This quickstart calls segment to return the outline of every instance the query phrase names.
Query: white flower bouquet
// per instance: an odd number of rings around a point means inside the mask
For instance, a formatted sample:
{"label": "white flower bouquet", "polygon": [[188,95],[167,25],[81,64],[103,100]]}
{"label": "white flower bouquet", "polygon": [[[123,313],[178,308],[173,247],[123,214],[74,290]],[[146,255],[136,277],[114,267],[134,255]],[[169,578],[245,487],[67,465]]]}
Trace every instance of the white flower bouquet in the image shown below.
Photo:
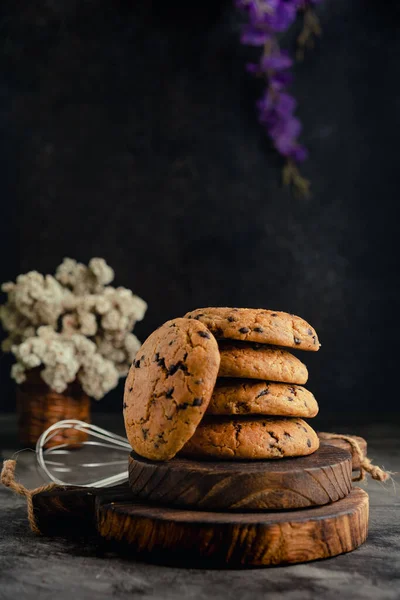
{"label": "white flower bouquet", "polygon": [[98,400],[117,385],[119,378],[126,375],[132,360],[141,344],[132,331],[137,321],[143,320],[148,305],[130,290],[122,287],[115,288],[110,285],[114,278],[114,270],[101,258],[92,258],[87,266],[67,257],[56,270],[55,276],[49,275],[44,276],[35,271],[19,275],[15,281],[3,284],[1,290],[7,294],[7,302],[0,306],[0,320],[7,336],[2,345],[2,350],[13,354],[16,360],[12,368],[11,375],[19,385],[27,379],[27,372],[33,369],[39,370],[42,379],[54,392],[63,393],[71,382],[78,382],[86,394]]}

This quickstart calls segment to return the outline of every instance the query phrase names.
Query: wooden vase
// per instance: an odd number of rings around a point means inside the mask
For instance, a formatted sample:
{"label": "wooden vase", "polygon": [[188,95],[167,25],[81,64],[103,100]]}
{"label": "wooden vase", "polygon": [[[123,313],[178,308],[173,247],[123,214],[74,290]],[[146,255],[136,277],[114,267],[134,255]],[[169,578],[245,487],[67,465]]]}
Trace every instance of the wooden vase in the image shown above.
{"label": "wooden vase", "polygon": [[[90,398],[85,394],[77,381],[71,383],[63,393],[58,393],[47,386],[40,376],[40,371],[32,369],[24,383],[17,387],[17,406],[19,439],[22,446],[34,447],[41,434],[51,425],[61,420],[68,419],[77,419],[90,423]],[[87,433],[71,429],[61,429],[46,444],[46,448],[67,442],[70,446],[78,447],[82,442],[87,440]]]}

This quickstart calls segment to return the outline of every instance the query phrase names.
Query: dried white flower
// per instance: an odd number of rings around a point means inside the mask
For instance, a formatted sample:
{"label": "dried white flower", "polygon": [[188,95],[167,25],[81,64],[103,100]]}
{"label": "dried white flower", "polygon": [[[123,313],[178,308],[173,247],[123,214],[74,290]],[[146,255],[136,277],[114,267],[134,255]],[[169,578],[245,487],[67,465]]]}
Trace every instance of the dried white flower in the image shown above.
{"label": "dried white flower", "polygon": [[148,305],[130,290],[122,287],[115,288],[109,285],[114,280],[114,270],[101,258],[92,258],[88,266],[66,257],[56,271],[55,277],[48,275],[44,276],[34,271],[18,276],[16,282],[6,282],[0,287],[7,295],[7,302],[0,307],[0,320],[8,336],[2,343],[3,351],[12,352],[17,360],[10,373],[18,384],[24,381],[28,370],[40,367],[43,380],[53,389],[59,392],[64,391],[69,383],[77,379],[86,393],[98,400],[118,383],[118,378],[126,374],[134,356],[140,346],[140,342],[132,332],[135,323],[143,318]]}
{"label": "dried white flower", "polygon": [[104,259],[100,258],[92,258],[89,262],[89,268],[95,276],[97,280],[100,285],[107,285],[114,280],[114,272],[112,268],[106,263]]}
{"label": "dried white flower", "polygon": [[11,370],[11,377],[19,384],[23,383],[26,379],[25,369],[22,364],[16,363],[12,365]]}

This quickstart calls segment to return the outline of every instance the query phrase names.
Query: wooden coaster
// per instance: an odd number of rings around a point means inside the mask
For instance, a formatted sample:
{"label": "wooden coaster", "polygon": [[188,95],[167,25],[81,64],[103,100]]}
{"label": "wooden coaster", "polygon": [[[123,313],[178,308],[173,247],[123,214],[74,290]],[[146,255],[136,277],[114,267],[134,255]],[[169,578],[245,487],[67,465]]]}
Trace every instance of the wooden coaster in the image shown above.
{"label": "wooden coaster", "polygon": [[184,566],[231,567],[237,568],[286,564],[303,562],[330,557],[353,550],[366,541],[368,526],[368,494],[359,488],[355,488],[347,497],[326,506],[295,511],[284,511],[272,513],[223,513],[185,510],[147,506],[129,501],[112,502],[99,496],[97,500],[97,523],[99,534],[125,552],[137,558],[151,562]]}
{"label": "wooden coaster", "polygon": [[325,505],[345,497],[351,491],[351,458],[349,452],[325,444],[312,455],[305,457],[258,461],[197,461],[177,457],[169,461],[157,462],[145,459],[132,452],[129,461],[129,484],[134,496],[141,502],[147,502],[169,506],[176,506],[201,510],[233,510],[237,511],[258,510],[283,510]]}

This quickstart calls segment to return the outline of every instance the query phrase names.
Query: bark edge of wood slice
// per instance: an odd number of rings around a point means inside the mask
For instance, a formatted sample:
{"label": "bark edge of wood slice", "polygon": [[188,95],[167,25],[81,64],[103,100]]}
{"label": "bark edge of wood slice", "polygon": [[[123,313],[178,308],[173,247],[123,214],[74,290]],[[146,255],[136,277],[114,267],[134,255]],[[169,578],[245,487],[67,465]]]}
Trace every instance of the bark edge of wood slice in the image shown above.
{"label": "bark edge of wood slice", "polygon": [[129,486],[134,496],[141,502],[201,510],[249,511],[298,509],[313,506],[320,506],[337,501],[350,493],[352,486],[352,466],[350,452],[328,445],[323,445],[314,454],[304,457],[257,461],[199,461],[176,457],[170,461],[158,462],[145,459],[132,452],[129,459]]}
{"label": "bark edge of wood slice", "polygon": [[366,540],[368,531],[369,501],[367,493],[359,488],[354,488],[348,496],[334,503],[325,506],[295,511],[285,511],[269,513],[225,513],[182,510],[175,508],[164,508],[135,503],[129,500],[112,502],[99,496],[97,500],[97,525],[99,534],[108,541],[113,549],[129,556],[157,564],[219,568],[242,568],[293,564],[331,557],[354,550]]}

